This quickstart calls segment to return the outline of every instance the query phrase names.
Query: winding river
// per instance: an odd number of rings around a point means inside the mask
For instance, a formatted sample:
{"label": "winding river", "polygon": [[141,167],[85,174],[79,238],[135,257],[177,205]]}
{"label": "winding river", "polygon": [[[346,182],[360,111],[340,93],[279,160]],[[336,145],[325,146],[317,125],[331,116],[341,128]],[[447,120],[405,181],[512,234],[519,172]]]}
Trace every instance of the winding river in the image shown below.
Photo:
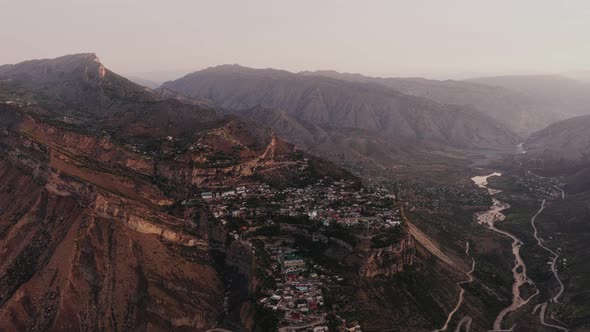
{"label": "winding river", "polygon": [[[479,187],[486,189],[492,198],[492,205],[489,210],[476,214],[478,223],[488,228],[493,231],[509,238],[512,240],[512,250],[515,260],[512,270],[514,281],[512,288],[513,299],[511,304],[500,312],[494,321],[493,328],[494,331],[502,331],[502,322],[507,315],[525,305],[534,297],[539,293],[534,284],[527,274],[527,268],[520,254],[520,249],[523,242],[514,235],[506,231],[498,229],[495,225],[496,222],[505,220],[505,216],[502,212],[510,207],[507,203],[502,202],[494,196],[502,191],[488,187],[488,178],[496,176],[502,176],[501,173],[496,172],[485,176],[476,176],[470,179]],[[522,298],[520,293],[520,289],[525,283],[535,287],[535,293],[526,299]]]}
{"label": "winding river", "polygon": [[[508,329],[502,329],[502,324],[506,316],[529,303],[539,292],[533,281],[528,277],[526,265],[520,254],[520,248],[524,243],[512,233],[499,229],[495,226],[496,222],[503,221],[506,217],[502,212],[510,207],[510,205],[497,199],[496,195],[502,191],[488,187],[488,179],[497,176],[503,176],[498,171],[484,176],[476,176],[470,179],[479,187],[486,189],[492,200],[492,204],[488,210],[476,214],[477,221],[481,225],[512,240],[512,252],[514,256],[514,265],[512,269],[514,281],[512,288],[512,303],[499,313],[494,322],[492,331],[513,331],[515,326]],[[533,234],[538,246],[551,254],[551,270],[560,287],[556,294],[551,298],[550,302],[558,302],[564,291],[564,285],[557,273],[557,261],[560,255],[543,244],[543,239],[539,237],[536,225],[536,219],[545,209],[546,200],[542,200],[540,208],[531,219],[531,225],[534,232]],[[469,253],[469,244],[467,241],[465,253],[472,259],[472,267],[470,271],[466,271],[467,280],[461,281],[456,284],[461,288],[457,304],[449,314],[443,328],[434,331],[447,331],[450,322],[463,303],[465,290],[462,285],[473,282],[473,274],[475,267],[475,261]],[[540,322],[543,326],[557,329],[563,331],[568,331],[567,327],[551,324],[545,321],[548,301],[535,306],[533,314],[539,311]],[[472,320],[470,316],[464,316],[456,327],[455,332],[459,332],[463,329],[470,331]],[[520,288],[527,283],[534,288],[535,292],[526,299],[521,296]],[[565,193],[561,188],[559,181],[549,178],[544,178],[552,180],[553,186],[561,192],[561,199],[565,198]],[[530,175],[541,177],[529,172]]]}

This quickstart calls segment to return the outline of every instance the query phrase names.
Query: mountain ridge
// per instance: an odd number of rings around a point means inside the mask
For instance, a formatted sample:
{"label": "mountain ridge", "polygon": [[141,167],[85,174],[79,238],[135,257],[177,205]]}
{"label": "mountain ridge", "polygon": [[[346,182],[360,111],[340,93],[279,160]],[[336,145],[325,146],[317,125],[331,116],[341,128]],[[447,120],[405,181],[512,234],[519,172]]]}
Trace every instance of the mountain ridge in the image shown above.
{"label": "mountain ridge", "polygon": [[[485,143],[479,139],[471,140],[459,138],[462,118],[469,117],[483,125],[500,129],[502,125],[469,107],[440,104],[424,98],[410,96],[390,89],[379,84],[350,82],[330,78],[310,77],[281,70],[265,69],[254,69],[238,66],[223,66],[210,68],[187,75],[176,81],[166,83],[162,86],[190,97],[211,99],[225,109],[236,110],[250,109],[258,105],[288,113],[302,120],[318,125],[339,128],[353,128],[377,132],[383,137],[400,138],[419,141],[431,139],[458,146]],[[432,121],[434,116],[440,116],[443,120]],[[507,129],[504,136],[512,136]],[[445,116],[449,116],[449,122],[445,123]],[[466,133],[471,139],[477,137]]]}
{"label": "mountain ridge", "polygon": [[[424,97],[443,103],[462,105],[469,105],[503,123],[519,134],[526,136],[552,123],[573,116],[581,111],[576,104],[568,107],[569,101],[565,100],[556,103],[538,102],[539,93],[530,95],[521,89],[517,89],[513,86],[502,84],[492,84],[494,77],[486,77],[479,79],[455,80],[435,80],[416,77],[402,78],[372,77],[357,74],[341,73],[334,71],[320,71],[310,72],[301,72],[305,75],[318,76],[326,76],[351,81],[376,83],[412,95]],[[523,79],[536,76],[510,76]],[[586,93],[582,90],[577,92],[576,96],[581,96]],[[546,96],[553,96],[552,91],[545,91]],[[570,111],[567,110],[575,106],[576,108]],[[545,77],[560,77],[558,76],[541,76]],[[548,97],[543,96],[543,101]]]}
{"label": "mountain ridge", "polygon": [[526,140],[525,144],[527,152],[524,159],[534,167],[552,173],[570,174],[581,170],[590,167],[590,115],[585,115],[572,118],[555,123],[533,134]]}

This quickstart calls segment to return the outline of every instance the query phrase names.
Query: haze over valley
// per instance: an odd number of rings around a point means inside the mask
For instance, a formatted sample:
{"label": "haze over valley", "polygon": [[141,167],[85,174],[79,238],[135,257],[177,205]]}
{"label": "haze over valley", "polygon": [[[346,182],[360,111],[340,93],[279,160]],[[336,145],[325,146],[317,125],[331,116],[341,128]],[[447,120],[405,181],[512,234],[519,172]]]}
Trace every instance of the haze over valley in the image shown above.
{"label": "haze over valley", "polygon": [[587,41],[589,5],[582,1],[502,1],[486,4],[461,0],[442,3],[387,1],[364,4],[348,1],[282,3],[260,0],[249,2],[124,2],[84,3],[59,0],[51,4],[11,3],[0,15],[0,31],[5,48],[0,56],[0,331],[445,331],[466,332],[489,331],[586,331],[590,329],[590,89]]}

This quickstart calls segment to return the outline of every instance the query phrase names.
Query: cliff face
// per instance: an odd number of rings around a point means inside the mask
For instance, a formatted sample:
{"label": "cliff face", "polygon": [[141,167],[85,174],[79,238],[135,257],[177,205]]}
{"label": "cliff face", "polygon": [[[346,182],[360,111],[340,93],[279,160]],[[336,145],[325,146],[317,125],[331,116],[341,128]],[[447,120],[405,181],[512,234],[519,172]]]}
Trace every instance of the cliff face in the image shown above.
{"label": "cliff face", "polygon": [[[302,159],[290,145],[278,140],[268,131],[254,135],[246,128],[232,121],[201,136],[198,142],[203,151],[182,150],[173,158],[153,158],[113,141],[108,137],[91,135],[73,131],[35,119],[18,107],[0,105],[3,132],[0,138],[0,184],[0,236],[2,243],[0,254],[0,326],[9,330],[36,329],[120,329],[151,326],[164,329],[185,328],[198,330],[213,327],[222,315],[222,280],[209,253],[210,249],[224,250],[224,231],[210,226],[204,209],[179,207],[176,202],[192,198],[202,185],[230,185],[245,181],[254,174],[264,178],[281,178],[295,175]],[[227,265],[234,266],[250,287],[237,293],[248,295],[256,283],[249,271],[254,263],[248,258],[250,248],[229,247]],[[232,157],[230,165],[222,164],[216,156],[222,154]]]}
{"label": "cliff face", "polygon": [[229,295],[227,302],[227,309],[224,322],[229,326],[233,327],[237,330],[242,330],[251,331],[255,324],[254,315],[254,305],[251,299],[254,295],[259,284],[255,272],[257,262],[255,254],[249,242],[243,241],[234,241],[227,247],[226,254],[226,271],[225,275],[228,280],[225,285]]}
{"label": "cliff face", "polygon": [[26,61],[17,64],[0,66],[0,83],[6,91],[16,92],[19,99],[32,103],[39,103],[50,100],[56,106],[65,104],[74,105],[78,109],[92,115],[101,115],[115,111],[126,104],[123,99],[132,98],[139,98],[152,99],[147,89],[132,83],[128,80],[110,71],[103,65],[94,53],[68,55],[52,59],[46,59]]}
{"label": "cliff face", "polygon": [[[123,159],[123,153],[101,140],[81,140],[79,136],[45,125],[37,126],[33,120],[15,112],[10,127],[0,141],[2,149],[0,164],[0,238],[2,243],[0,257],[0,328],[7,330],[123,330],[133,328],[175,329],[184,328],[199,330],[213,326],[220,312],[221,283],[207,253],[208,245],[189,230],[194,226],[192,220],[164,213],[163,208],[173,201],[154,186],[129,179],[111,169],[99,169],[100,158],[91,163],[81,157],[97,153],[105,163],[134,160],[138,157],[129,154]],[[63,139],[63,148],[52,145],[52,137]],[[120,158],[106,161],[109,150]]]}
{"label": "cliff face", "polygon": [[369,255],[363,260],[359,270],[359,274],[362,279],[369,279],[377,277],[391,277],[401,272],[403,272],[405,267],[414,265],[416,247],[415,246],[414,238],[407,234],[401,241],[393,245],[383,248],[375,249],[371,250]]}

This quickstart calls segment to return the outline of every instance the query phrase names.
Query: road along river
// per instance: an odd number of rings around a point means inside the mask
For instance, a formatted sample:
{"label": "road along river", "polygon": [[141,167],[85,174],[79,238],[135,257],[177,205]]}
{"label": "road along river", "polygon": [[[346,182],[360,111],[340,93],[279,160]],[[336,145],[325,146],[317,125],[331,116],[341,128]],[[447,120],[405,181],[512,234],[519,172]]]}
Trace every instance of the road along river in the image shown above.
{"label": "road along river", "polygon": [[[502,212],[510,207],[507,203],[501,202],[494,196],[502,191],[496,190],[488,187],[488,178],[503,175],[497,172],[485,176],[476,176],[471,179],[476,185],[487,190],[492,199],[492,205],[488,211],[481,212],[476,215],[478,223],[486,227],[495,232],[512,239],[512,252],[515,258],[514,265],[512,270],[514,281],[512,288],[513,299],[511,304],[500,312],[494,321],[493,328],[494,331],[502,331],[502,322],[507,315],[525,305],[534,297],[539,293],[531,279],[527,275],[527,268],[520,254],[520,249],[523,242],[514,235],[506,231],[498,229],[495,225],[496,222],[505,220],[505,216]],[[521,298],[520,287],[528,283],[535,288],[535,293],[526,299]]]}
{"label": "road along river", "polygon": [[[559,299],[562,295],[564,291],[564,285],[558,274],[557,269],[557,261],[559,257],[558,253],[547,247],[543,244],[543,240],[538,234],[538,230],[536,226],[536,219],[541,213],[545,208],[546,200],[543,200],[540,208],[536,214],[531,218],[531,225],[533,229],[534,233],[533,234],[537,242],[537,245],[543,249],[551,254],[550,262],[551,270],[555,278],[559,285],[559,289],[557,292],[550,300],[552,302],[558,303]],[[569,330],[565,327],[556,325],[545,322],[546,310],[548,305],[548,301],[537,305],[534,309],[533,312],[534,315],[539,308],[539,318],[542,325],[548,327],[554,328],[558,330],[565,331]],[[562,189],[556,186],[556,188],[562,190],[562,200],[565,196],[565,195]]]}

